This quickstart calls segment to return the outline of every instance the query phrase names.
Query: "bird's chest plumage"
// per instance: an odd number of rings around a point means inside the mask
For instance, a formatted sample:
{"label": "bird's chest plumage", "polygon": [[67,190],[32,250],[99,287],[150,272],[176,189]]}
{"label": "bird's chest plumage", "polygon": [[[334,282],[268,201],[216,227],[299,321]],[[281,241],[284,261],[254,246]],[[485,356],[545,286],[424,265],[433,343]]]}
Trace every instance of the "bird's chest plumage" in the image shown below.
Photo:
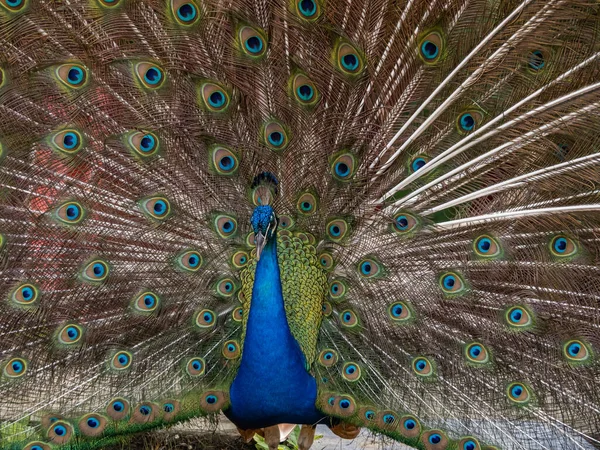
{"label": "bird's chest plumage", "polygon": [[279,423],[314,423],[323,416],[316,410],[317,385],[309,370],[316,354],[316,344],[321,316],[325,278],[323,270],[319,268],[315,251],[308,239],[283,233],[275,246],[275,240],[267,244],[259,262],[251,264],[243,276],[244,307],[244,322],[242,356],[241,363],[230,390],[231,407],[226,413],[240,428],[254,428],[268,426]]}

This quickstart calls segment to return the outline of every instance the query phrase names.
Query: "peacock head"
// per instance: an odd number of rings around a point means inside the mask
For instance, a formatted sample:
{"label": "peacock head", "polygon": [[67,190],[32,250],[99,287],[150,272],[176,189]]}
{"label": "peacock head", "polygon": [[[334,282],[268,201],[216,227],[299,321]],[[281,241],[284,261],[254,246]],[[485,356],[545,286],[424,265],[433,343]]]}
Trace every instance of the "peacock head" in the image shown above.
{"label": "peacock head", "polygon": [[277,226],[277,217],[272,207],[268,205],[258,205],[254,210],[251,219],[251,223],[255,234],[256,246],[256,257],[258,261],[262,252],[269,239],[274,237]]}

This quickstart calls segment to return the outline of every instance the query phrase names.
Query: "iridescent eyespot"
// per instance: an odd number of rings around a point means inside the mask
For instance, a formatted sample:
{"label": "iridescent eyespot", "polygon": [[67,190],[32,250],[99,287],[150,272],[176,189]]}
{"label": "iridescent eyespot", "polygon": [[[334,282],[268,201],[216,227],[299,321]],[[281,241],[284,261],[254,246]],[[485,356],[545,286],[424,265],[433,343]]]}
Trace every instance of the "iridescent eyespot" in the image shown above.
{"label": "iridescent eyespot", "polygon": [[332,241],[338,243],[342,241],[347,237],[349,230],[349,225],[347,221],[343,219],[332,219],[327,223],[326,227],[327,237]]}
{"label": "iridescent eyespot", "polygon": [[467,361],[476,365],[486,364],[490,358],[489,353],[486,347],[482,344],[478,342],[473,342],[466,345],[464,351],[465,356],[467,359]]}
{"label": "iridescent eyespot", "polygon": [[111,359],[110,364],[113,369],[121,371],[129,368],[132,362],[133,358],[132,354],[126,351],[119,351],[113,354]]}
{"label": "iridescent eyespot", "polygon": [[511,401],[516,403],[523,404],[528,403],[531,399],[530,391],[526,385],[522,383],[516,382],[518,383],[512,383],[507,387],[506,392],[508,397]]}
{"label": "iridescent eyespot", "polygon": [[280,216],[279,217],[279,226],[283,229],[288,230],[292,228],[295,223],[292,217],[288,215],[282,215]]}
{"label": "iridescent eyespot", "polygon": [[237,322],[241,322],[243,319],[243,307],[236,307],[232,312],[232,316],[233,320]]}
{"label": "iridescent eyespot", "polygon": [[216,294],[222,297],[228,298],[234,295],[237,289],[236,284],[233,279],[229,278],[225,278],[220,280],[216,283]]}
{"label": "iridescent eyespot", "polygon": [[393,322],[400,323],[404,323],[410,321],[413,317],[412,311],[406,302],[398,301],[391,304],[388,308],[388,314],[390,318]]}
{"label": "iridescent eyespot", "polygon": [[366,409],[363,413],[363,416],[366,421],[371,422],[375,420],[376,418],[376,413],[375,411],[370,409]]}
{"label": "iridescent eyespot", "polygon": [[240,49],[244,55],[254,58],[262,57],[266,52],[267,47],[266,43],[266,39],[262,32],[249,26],[244,26],[239,29],[238,33],[239,45]]}
{"label": "iridescent eyespot", "polygon": [[358,318],[355,312],[351,310],[347,309],[339,313],[339,318],[342,325],[343,326],[348,328],[352,328],[358,326]]}
{"label": "iridescent eyespot", "polygon": [[317,211],[318,207],[318,201],[317,197],[313,194],[308,192],[301,195],[298,199],[297,204],[297,208],[300,214],[308,216],[313,214]]}
{"label": "iridescent eyespot", "polygon": [[222,348],[222,352],[223,356],[227,359],[235,359],[239,357],[241,352],[240,351],[239,343],[235,340],[229,340],[224,343]]}
{"label": "iridescent eyespot", "polygon": [[92,413],[84,416],[78,423],[78,427],[82,434],[86,436],[96,436],[101,435],[105,428],[106,428],[107,422],[105,418],[97,414]]}
{"label": "iridescent eyespot", "polygon": [[11,378],[18,378],[26,374],[28,368],[28,364],[26,360],[22,358],[18,357],[13,357],[4,364],[3,373],[6,377]]}
{"label": "iridescent eyespot", "polygon": [[80,342],[83,335],[83,330],[81,326],[74,324],[67,324],[60,329],[58,333],[58,339],[59,343],[70,346],[76,344]]}
{"label": "iridescent eyespot", "polygon": [[221,238],[229,238],[235,235],[237,228],[237,222],[235,218],[231,216],[225,215],[219,215],[215,217],[214,222],[215,229]]}
{"label": "iridescent eyespot", "polygon": [[130,408],[129,402],[127,400],[118,397],[111,400],[106,409],[106,412],[109,417],[114,420],[121,420],[127,416],[129,412]]}
{"label": "iridescent eyespot", "polygon": [[61,222],[66,224],[73,225],[81,222],[84,216],[84,210],[82,206],[78,202],[73,201],[64,203],[56,209],[55,213],[55,217]]}
{"label": "iridescent eyespot", "polygon": [[52,443],[59,445],[64,444],[70,440],[73,434],[73,427],[68,422],[60,420],[56,422],[52,425],[48,431],[48,437]]}
{"label": "iridescent eyespot", "polygon": [[51,450],[51,448],[48,444],[38,441],[28,443],[24,448],[23,446],[23,450]]}
{"label": "iridescent eyespot", "polygon": [[56,133],[51,136],[50,142],[55,149],[62,153],[69,155],[75,154],[82,148],[83,144],[83,138],[79,131],[72,129],[67,129]]}
{"label": "iridescent eyespot", "polygon": [[335,53],[336,66],[343,74],[355,76],[360,74],[364,69],[364,61],[358,50],[351,44],[345,42],[341,42],[336,46]]}
{"label": "iridescent eyespot", "polygon": [[508,309],[505,314],[505,319],[509,327],[517,329],[527,328],[533,325],[533,318],[531,314],[525,307],[521,306],[513,306]]}
{"label": "iridescent eyespot", "polygon": [[225,89],[217,84],[210,82],[205,82],[200,86],[199,93],[201,102],[210,112],[224,112],[228,107],[230,103],[230,98]]}
{"label": "iridescent eyespot", "polygon": [[341,372],[342,376],[346,381],[353,382],[358,381],[361,377],[361,369],[359,365],[352,362],[348,362],[343,365]]}
{"label": "iridescent eyespot", "polygon": [[376,259],[372,258],[366,258],[358,262],[358,271],[360,276],[364,278],[375,278],[383,275],[383,268],[381,264]]}
{"label": "iridescent eyespot", "polygon": [[107,263],[101,260],[95,260],[86,265],[82,273],[82,277],[85,281],[94,282],[101,282],[105,280],[108,276],[110,271],[109,267]]}
{"label": "iridescent eyespot", "polygon": [[329,285],[329,294],[332,299],[337,300],[338,300],[344,297],[346,293],[346,287],[345,283],[339,280],[333,280]]}
{"label": "iridescent eyespot", "polygon": [[216,324],[216,317],[215,313],[211,310],[207,309],[204,309],[197,313],[194,321],[197,327],[201,329],[208,329],[214,327]]}
{"label": "iridescent eyespot", "polygon": [[197,272],[201,267],[203,262],[202,257],[197,251],[191,250],[183,253],[179,255],[176,259],[178,266],[182,269],[189,272]]}
{"label": "iridescent eyespot", "polygon": [[299,17],[303,19],[312,21],[318,18],[321,14],[321,7],[319,4],[318,0],[295,0],[296,11]]}
{"label": "iridescent eyespot", "polygon": [[198,20],[200,16],[198,8],[195,3],[189,0],[171,0],[170,4],[171,6],[171,10],[176,21],[179,25],[186,26],[190,26],[195,24]]}
{"label": "iridescent eyespot", "polygon": [[150,423],[154,421],[157,417],[159,411],[158,406],[148,402],[143,402],[134,408],[131,420],[133,423],[142,424]]}
{"label": "iridescent eyespot", "polygon": [[420,56],[425,63],[429,64],[433,64],[438,62],[443,52],[444,45],[444,41],[440,33],[436,32],[431,32],[422,39],[419,44],[419,52]]}
{"label": "iridescent eyespot", "polygon": [[473,438],[475,437],[467,437],[461,438],[458,444],[458,449],[461,450],[481,450],[481,447],[477,439]]}
{"label": "iridescent eyespot", "polygon": [[377,424],[380,429],[387,430],[396,429],[397,425],[397,418],[396,414],[392,411],[381,411],[379,414],[378,422]]}
{"label": "iridescent eyespot", "polygon": [[327,302],[323,302],[322,308],[322,312],[325,317],[329,317],[332,314],[333,310],[331,303]]}
{"label": "iridescent eyespot", "polygon": [[418,437],[421,431],[421,427],[420,423],[417,418],[411,415],[406,415],[401,417],[399,421],[400,423],[399,431],[404,437],[411,438]]}
{"label": "iridescent eyespot", "polygon": [[239,161],[237,155],[229,149],[219,145],[210,147],[210,153],[211,169],[219,175],[230,176],[235,174],[239,167]]}
{"label": "iridescent eyespot", "polygon": [[4,7],[9,13],[14,13],[18,12],[23,11],[26,5],[27,5],[27,1],[25,0],[0,0],[0,6]]}
{"label": "iridescent eyespot", "polygon": [[499,243],[496,239],[489,235],[483,235],[476,238],[473,243],[473,248],[476,255],[482,258],[494,258],[500,256],[502,252],[502,249]]}
{"label": "iridescent eyespot", "polygon": [[153,63],[147,62],[140,62],[135,65],[135,72],[139,81],[141,82],[142,86],[148,89],[154,90],[160,88],[164,83],[166,78],[164,70],[157,65]]}
{"label": "iridescent eyespot", "polygon": [[448,272],[441,275],[439,281],[440,286],[445,295],[454,295],[462,293],[466,290],[466,285],[462,277],[455,272]]}
{"label": "iridescent eyespot", "polygon": [[144,199],[139,202],[143,212],[146,216],[152,219],[159,220],[164,220],[171,215],[171,206],[169,201],[164,197],[160,196],[150,197],[151,198]]}
{"label": "iridescent eyespot", "polygon": [[417,219],[413,215],[406,213],[397,213],[393,218],[394,221],[392,226],[392,230],[398,234],[406,234],[410,233],[415,230],[419,223]]}
{"label": "iridescent eyespot", "polygon": [[562,235],[558,235],[553,237],[550,243],[550,250],[552,254],[557,257],[562,258],[573,256],[578,252],[578,246],[576,242],[572,239],[566,236]]}
{"label": "iridescent eyespot", "polygon": [[320,352],[318,361],[321,365],[325,367],[331,367],[335,365],[338,361],[338,355],[336,351],[332,349],[325,349]]}
{"label": "iridescent eyespot", "polygon": [[298,103],[304,106],[312,107],[318,103],[320,96],[315,84],[305,75],[300,73],[294,76],[291,83],[291,91],[292,95]]}
{"label": "iridescent eyespot", "polygon": [[209,413],[213,413],[218,412],[221,408],[225,409],[228,398],[227,394],[221,391],[205,391],[200,397],[200,405],[203,410]]}
{"label": "iridescent eyespot", "polygon": [[354,155],[347,153],[342,153],[333,159],[330,167],[331,172],[333,176],[336,180],[344,182],[348,181],[352,178],[355,173],[356,169],[356,161]]}
{"label": "iridescent eyespot", "polygon": [[530,71],[535,72],[541,71],[545,67],[546,63],[546,59],[544,53],[540,50],[535,50],[528,54],[528,67]]}
{"label": "iridescent eyespot", "polygon": [[284,129],[283,125],[278,122],[274,121],[270,121],[265,124],[263,128],[263,141],[265,145],[275,151],[279,151],[283,150],[287,147],[289,143],[289,139],[288,132]]}
{"label": "iridescent eyespot", "polygon": [[59,80],[66,86],[70,88],[78,89],[86,85],[88,75],[87,70],[83,65],[70,63],[72,64],[64,64],[56,68],[55,72]]}
{"label": "iridescent eyespot", "polygon": [[97,0],[99,4],[103,7],[108,8],[114,8],[119,5],[120,5],[121,1],[122,0]]}
{"label": "iridescent eyespot", "polygon": [[563,354],[568,362],[572,362],[581,363],[589,360],[591,355],[591,351],[587,344],[580,340],[570,340],[563,345]]}
{"label": "iridescent eyespot", "polygon": [[241,251],[236,251],[233,255],[231,259],[231,263],[234,268],[236,269],[240,269],[244,267],[248,264],[249,260],[249,255],[246,251],[240,250]]}
{"label": "iridescent eyespot", "polygon": [[428,158],[423,156],[419,156],[414,158],[411,162],[410,167],[412,173],[416,172],[426,165],[428,161]]}
{"label": "iridescent eyespot", "polygon": [[412,364],[413,371],[420,377],[431,377],[434,373],[434,367],[430,359],[425,357],[421,356],[413,359]]}
{"label": "iridescent eyespot", "polygon": [[198,357],[194,357],[189,359],[186,364],[186,371],[190,376],[195,377],[199,376],[204,375],[205,371],[205,362],[203,358]]}
{"label": "iridescent eyespot", "polygon": [[444,433],[440,430],[431,430],[424,432],[421,436],[421,441],[425,446],[428,450],[443,450],[447,448],[448,444],[448,439]]}
{"label": "iridescent eyespot", "polygon": [[456,124],[459,133],[464,134],[468,133],[476,129],[480,125],[483,120],[484,116],[480,111],[474,110],[464,112],[458,116]]}
{"label": "iridescent eyespot", "polygon": [[151,292],[143,292],[133,299],[133,307],[136,312],[148,314],[157,311],[160,305],[160,299],[155,293]]}
{"label": "iridescent eyespot", "polygon": [[324,252],[319,255],[319,262],[322,268],[327,271],[331,271],[333,269],[334,265],[334,261],[333,257],[330,253],[326,252]]}
{"label": "iridescent eyespot", "polygon": [[127,144],[135,156],[146,158],[153,156],[158,152],[160,146],[158,137],[154,134],[150,132],[135,131],[127,135]]}
{"label": "iridescent eyespot", "polygon": [[22,305],[26,306],[35,304],[39,300],[40,296],[40,291],[33,284],[29,283],[25,283],[20,285],[12,292],[11,297],[12,301],[18,305]]}

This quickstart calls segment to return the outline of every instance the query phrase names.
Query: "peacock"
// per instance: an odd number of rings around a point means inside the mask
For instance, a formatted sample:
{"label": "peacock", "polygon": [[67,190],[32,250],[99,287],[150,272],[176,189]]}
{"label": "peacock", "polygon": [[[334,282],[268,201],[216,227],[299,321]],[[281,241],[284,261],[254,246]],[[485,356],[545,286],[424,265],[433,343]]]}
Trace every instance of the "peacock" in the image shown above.
{"label": "peacock", "polygon": [[0,447],[9,450],[88,450],[126,444],[129,437],[199,418],[207,430],[224,414],[248,442],[258,432],[273,450],[295,425],[301,425],[298,448],[310,449],[318,423],[349,440],[365,429],[421,450],[588,449],[600,447],[600,2],[587,0],[0,0]]}

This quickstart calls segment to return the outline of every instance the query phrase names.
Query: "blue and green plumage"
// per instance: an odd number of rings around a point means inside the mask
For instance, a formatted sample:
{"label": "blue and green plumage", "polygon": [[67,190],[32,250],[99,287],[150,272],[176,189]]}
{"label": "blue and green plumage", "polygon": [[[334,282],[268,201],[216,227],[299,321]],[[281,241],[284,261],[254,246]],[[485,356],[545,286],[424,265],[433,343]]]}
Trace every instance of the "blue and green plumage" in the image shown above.
{"label": "blue and green plumage", "polygon": [[339,0],[76,0],[72,1],[0,0],[0,297],[0,447],[32,450],[105,448],[137,433],[223,412],[245,433],[262,428],[275,447],[271,426],[290,422],[308,425],[304,450],[310,445],[310,426],[319,421],[349,439],[361,426],[421,449],[589,448],[600,441],[598,264],[600,224],[598,192],[599,144],[598,4],[592,0],[501,2],[486,0],[436,2]]}

